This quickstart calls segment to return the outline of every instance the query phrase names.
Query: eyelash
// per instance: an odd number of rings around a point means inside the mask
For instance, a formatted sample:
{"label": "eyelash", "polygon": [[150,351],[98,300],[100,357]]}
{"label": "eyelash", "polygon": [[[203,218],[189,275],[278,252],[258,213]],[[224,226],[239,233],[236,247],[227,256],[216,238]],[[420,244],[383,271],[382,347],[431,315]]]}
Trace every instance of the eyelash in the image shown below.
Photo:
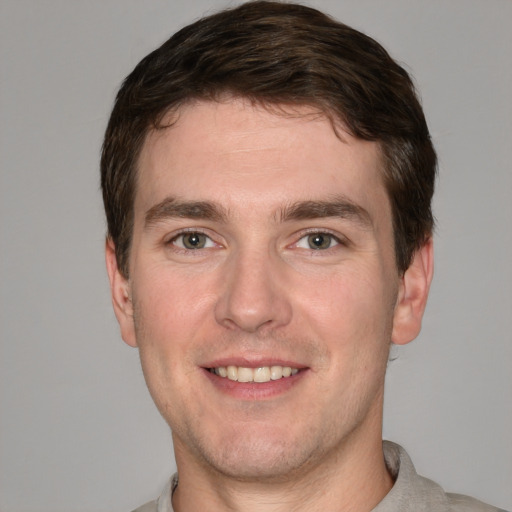
{"label": "eyelash", "polygon": [[[315,252],[324,252],[329,251],[340,245],[347,245],[347,241],[331,232],[325,230],[311,229],[300,233],[300,238],[291,246]],[[209,249],[213,248],[213,245],[219,245],[206,233],[199,229],[187,229],[176,234],[171,238],[165,242],[165,246],[172,246],[175,251],[187,253],[191,253],[205,249]],[[206,237],[206,247],[189,248],[175,244],[180,238],[182,239],[187,235],[197,235]],[[324,248],[320,247],[314,248],[310,246],[308,247],[300,247],[299,244],[306,238],[315,235],[321,237],[329,237],[329,246]],[[335,245],[332,245],[333,241]]]}
{"label": "eyelash", "polygon": [[[309,250],[315,252],[324,252],[329,251],[334,248],[338,246],[346,246],[347,242],[344,238],[340,237],[329,231],[324,229],[311,229],[302,233],[298,241],[293,244],[296,247],[298,247],[300,242],[305,239],[311,236],[325,236],[329,237],[330,241],[330,246],[324,249],[320,248],[304,247],[305,250]],[[334,241],[335,245],[331,245]]]}
{"label": "eyelash", "polygon": [[206,244],[208,241],[213,245],[219,245],[208,234],[203,231],[199,229],[189,229],[178,232],[168,240],[164,242],[166,246],[172,246],[174,250],[189,253],[201,250],[202,249],[208,249],[212,247],[203,247],[195,248],[179,247],[176,243],[180,238],[182,239],[188,235],[197,235],[204,236],[207,240]]}

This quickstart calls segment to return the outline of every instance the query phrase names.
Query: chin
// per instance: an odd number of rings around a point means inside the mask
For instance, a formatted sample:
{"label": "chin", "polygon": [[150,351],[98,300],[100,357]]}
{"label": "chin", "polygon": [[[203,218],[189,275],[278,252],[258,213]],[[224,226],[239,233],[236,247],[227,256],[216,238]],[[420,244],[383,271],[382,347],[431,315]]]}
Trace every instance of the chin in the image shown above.
{"label": "chin", "polygon": [[278,436],[275,430],[271,433],[259,432],[239,432],[235,435],[230,435],[216,442],[208,442],[206,449],[199,449],[200,455],[207,467],[224,476],[242,482],[278,482],[287,481],[316,459],[315,454],[318,450],[310,446],[306,446],[289,433],[283,432]]}
{"label": "chin", "polygon": [[307,459],[296,454],[284,453],[284,450],[277,450],[273,453],[269,453],[269,447],[267,446],[265,452],[255,453],[254,449],[248,450],[237,450],[209,461],[209,465],[213,467],[221,474],[235,480],[242,482],[266,482],[270,481],[275,483],[289,480],[292,474],[300,467],[304,466],[303,458]]}

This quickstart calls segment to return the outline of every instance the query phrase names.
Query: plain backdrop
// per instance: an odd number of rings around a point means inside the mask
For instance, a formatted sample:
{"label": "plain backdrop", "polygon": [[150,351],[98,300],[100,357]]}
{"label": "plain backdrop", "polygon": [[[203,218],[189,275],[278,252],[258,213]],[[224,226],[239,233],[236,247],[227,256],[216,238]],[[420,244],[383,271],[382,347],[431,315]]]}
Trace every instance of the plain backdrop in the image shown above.
{"label": "plain backdrop", "polygon": [[[183,25],[228,3],[222,0],[0,0],[0,11],[1,339],[0,366],[0,512],[126,512],[157,496],[174,467],[169,431],[153,405],[144,384],[137,352],[122,343],[111,307],[103,256],[105,227],[99,190],[98,163],[101,141],[116,89],[138,61]],[[434,207],[438,225],[436,237],[436,274],[422,334],[414,343],[397,351],[388,373],[384,437],[400,442],[409,451],[419,472],[441,483],[447,490],[470,494],[512,511],[512,29],[512,2],[508,0],[319,0],[309,2],[378,39],[415,76],[440,158],[440,178]]]}

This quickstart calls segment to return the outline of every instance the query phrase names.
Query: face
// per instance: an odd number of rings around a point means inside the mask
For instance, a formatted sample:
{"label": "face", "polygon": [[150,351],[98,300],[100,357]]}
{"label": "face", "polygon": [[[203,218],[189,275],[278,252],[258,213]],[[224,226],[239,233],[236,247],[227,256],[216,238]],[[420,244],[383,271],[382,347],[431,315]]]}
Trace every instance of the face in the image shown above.
{"label": "face", "polygon": [[291,115],[277,114],[235,99],[221,103],[203,102],[183,107],[173,127],[150,134],[141,153],[128,281],[117,270],[112,245],[106,251],[115,308],[125,342],[139,347],[144,374],[155,403],[171,427],[178,464],[189,464],[241,478],[275,478],[315,466],[380,437],[384,377],[390,341],[406,342],[417,333],[424,303],[417,290],[428,280],[424,256],[410,268],[424,268],[411,275],[399,276],[395,265],[390,204],[382,180],[381,160],[377,144],[356,139],[345,133],[339,139],[328,120],[305,108]]}

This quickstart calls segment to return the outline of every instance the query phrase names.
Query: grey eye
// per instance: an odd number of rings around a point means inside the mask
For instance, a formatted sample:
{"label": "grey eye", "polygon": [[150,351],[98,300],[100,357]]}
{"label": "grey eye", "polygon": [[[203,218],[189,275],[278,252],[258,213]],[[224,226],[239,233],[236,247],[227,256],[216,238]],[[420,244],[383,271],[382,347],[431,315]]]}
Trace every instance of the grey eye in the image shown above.
{"label": "grey eye", "polygon": [[309,248],[315,250],[319,250],[326,249],[330,248],[335,240],[333,236],[327,233],[314,233],[316,234],[311,234],[307,236],[307,241]]}
{"label": "grey eye", "polygon": [[191,232],[189,233],[185,233],[181,235],[177,238],[175,243],[183,248],[191,250],[206,248],[209,238],[205,234],[197,232]]}

